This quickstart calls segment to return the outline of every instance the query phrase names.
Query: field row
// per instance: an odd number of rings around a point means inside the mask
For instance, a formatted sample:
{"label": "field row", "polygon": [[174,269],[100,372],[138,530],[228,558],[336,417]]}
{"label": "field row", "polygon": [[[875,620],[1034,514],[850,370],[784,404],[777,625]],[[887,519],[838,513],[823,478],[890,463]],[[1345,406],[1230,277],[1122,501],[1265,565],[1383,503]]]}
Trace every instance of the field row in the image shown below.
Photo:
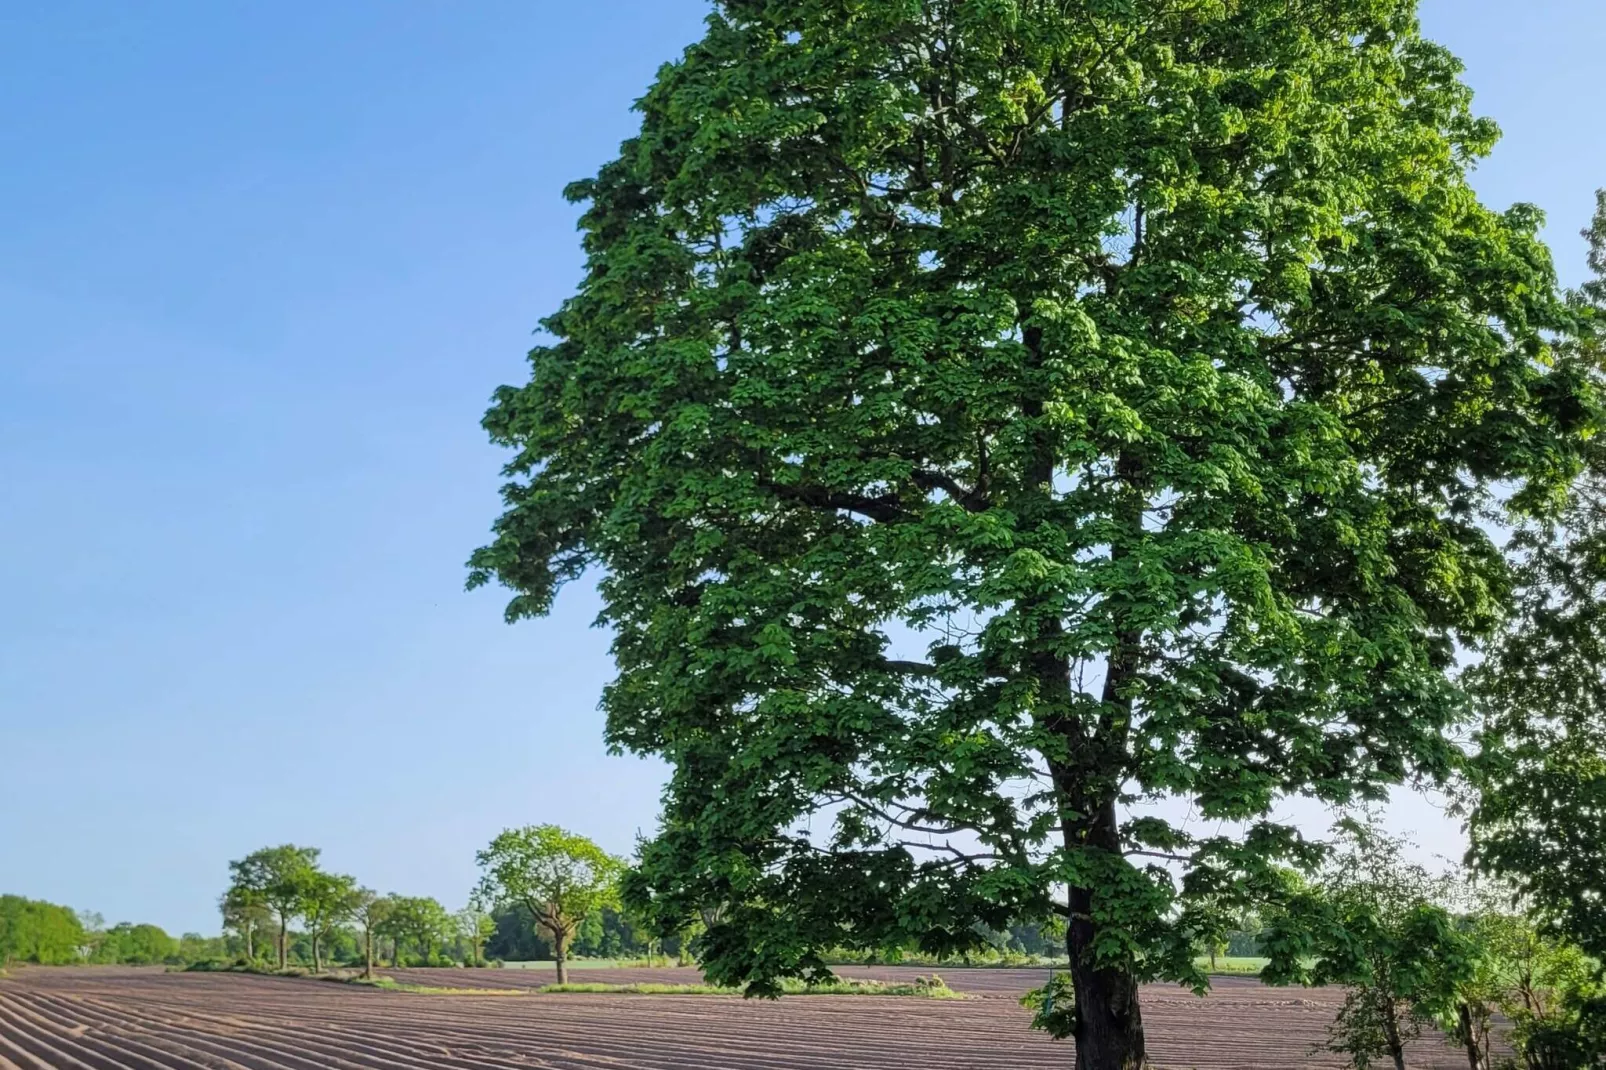
{"label": "field row", "polygon": [[[427,996],[294,979],[122,969],[31,969],[0,980],[0,1070],[222,1070],[319,1070],[323,1068],[483,1068],[575,1070],[891,1070],[919,1066],[926,1070],[1063,1070],[1070,1058],[1069,1048],[1026,1030],[1026,1014],[1009,995],[1041,982],[1042,971],[956,970],[942,974],[954,988],[988,998],[952,1002],[857,996],[792,997],[773,1003],[727,997],[582,995],[514,996]],[[1155,1061],[1162,1067],[1277,1068],[1336,1066],[1336,1060],[1309,1054],[1333,1016],[1337,993],[1273,990],[1246,981],[1228,981],[1206,1000],[1165,987],[1145,991],[1144,1013]],[[528,974],[531,985],[546,980],[532,971],[408,970],[406,980],[417,983],[510,987],[511,975]],[[1422,1069],[1464,1066],[1448,1046],[1424,1043],[1412,1065]],[[609,981],[652,981],[691,970],[606,971]],[[869,967],[847,973],[905,978],[921,971]]]}

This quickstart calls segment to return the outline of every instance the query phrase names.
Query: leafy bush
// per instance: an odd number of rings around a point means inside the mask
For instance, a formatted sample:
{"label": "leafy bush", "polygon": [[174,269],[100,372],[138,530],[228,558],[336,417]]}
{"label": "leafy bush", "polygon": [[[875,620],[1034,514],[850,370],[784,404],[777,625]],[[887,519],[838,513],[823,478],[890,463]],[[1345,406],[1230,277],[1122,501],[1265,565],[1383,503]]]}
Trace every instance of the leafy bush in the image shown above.
{"label": "leafy bush", "polygon": [[1046,1032],[1055,1039],[1064,1039],[1073,1035],[1076,1025],[1076,1011],[1073,978],[1069,972],[1055,972],[1045,985],[1029,992],[1019,1000],[1021,1005],[1033,1011],[1031,1028]]}

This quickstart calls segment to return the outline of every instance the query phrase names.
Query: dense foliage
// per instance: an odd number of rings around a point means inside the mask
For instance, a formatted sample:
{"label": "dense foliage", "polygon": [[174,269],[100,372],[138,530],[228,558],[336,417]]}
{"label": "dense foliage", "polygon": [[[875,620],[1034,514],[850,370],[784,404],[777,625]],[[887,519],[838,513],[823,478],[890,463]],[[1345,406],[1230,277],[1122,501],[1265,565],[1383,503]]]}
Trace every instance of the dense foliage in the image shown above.
{"label": "dense foliage", "polygon": [[[598,567],[619,675],[603,696],[611,743],[672,762],[663,827],[627,892],[666,934],[712,914],[701,944],[713,978],[770,994],[781,977],[818,973],[823,948],[915,945],[935,953],[977,945],[981,932],[1057,911],[1067,919],[1080,1066],[1132,1067],[1145,1058],[1136,985],[1153,977],[1205,984],[1193,952],[1221,939],[1242,907],[1283,892],[1282,866],[1314,863],[1313,847],[1269,815],[1285,795],[1350,805],[1411,777],[1447,778],[1464,697],[1450,678],[1457,648],[1494,630],[1514,576],[1489,528],[1547,512],[1577,473],[1600,416],[1589,361],[1561,341],[1576,332],[1529,206],[1498,213],[1481,206],[1464,177],[1498,132],[1473,114],[1456,59],[1419,35],[1414,0],[987,0],[806,0],[785,4],[723,0],[700,40],[641,99],[642,129],[596,177],[576,184],[589,267],[577,293],[549,318],[526,385],[499,389],[484,426],[514,453],[494,541],[473,555],[471,581],[511,587],[510,619],[546,613],[560,585]],[[1195,834],[1144,804],[1179,799],[1216,834]]]}
{"label": "dense foliage", "polygon": [[1480,944],[1460,924],[1445,903],[1451,898],[1450,882],[1405,859],[1402,845],[1364,827],[1351,826],[1343,848],[1331,858],[1315,886],[1294,893],[1263,939],[1272,959],[1263,976],[1272,983],[1340,984],[1347,988],[1346,999],[1331,1030],[1330,1050],[1347,1057],[1347,1064],[1363,1070],[1384,1059],[1398,1070],[1405,1069],[1405,1048],[1426,1026],[1452,1018],[1460,993],[1477,975]]}
{"label": "dense foliage", "polygon": [[10,962],[29,962],[43,964],[62,964],[78,960],[87,944],[85,930],[76,914],[69,908],[12,895],[2,895],[0,899],[0,966]]}
{"label": "dense foliage", "polygon": [[1360,1070],[1381,1064],[1405,1070],[1408,1043],[1435,1034],[1464,1051],[1470,1070],[1519,1066],[1527,1070],[1599,1070],[1606,1065],[1606,984],[1599,962],[1574,944],[1543,931],[1530,916],[1512,910],[1521,900],[1509,887],[1474,881],[1455,871],[1433,873],[1405,857],[1403,842],[1384,836],[1375,826],[1350,826],[1341,840],[1341,847],[1310,883],[1299,882],[1288,902],[1272,914],[1259,940],[1272,957],[1262,976],[1267,982],[1341,985],[1347,996],[1330,1030],[1329,1049]]}
{"label": "dense foliage", "polygon": [[95,934],[90,958],[93,962],[138,965],[153,965],[180,961],[180,943],[159,927],[151,924],[119,923],[101,933]]}
{"label": "dense foliage", "polygon": [[[1472,768],[1470,818],[1474,864],[1514,886],[1538,909],[1550,928],[1606,962],[1606,448],[1597,443],[1589,456],[1589,468],[1559,515],[1520,525],[1511,541],[1521,560],[1514,609],[1490,655],[1470,676],[1483,715],[1480,752]],[[1589,330],[1577,343],[1581,356],[1599,363],[1606,354],[1606,191],[1602,191],[1594,224],[1587,233],[1595,276],[1574,298]]]}
{"label": "dense foliage", "polygon": [[[609,905],[591,914],[576,929],[569,953],[577,957],[614,959],[645,957],[652,949],[652,936],[619,910]],[[542,932],[528,908],[517,903],[497,909],[492,913],[495,929],[486,946],[486,954],[491,957],[511,961],[550,960],[553,956],[552,943]],[[679,943],[673,937],[665,941],[664,953],[678,955]]]}
{"label": "dense foliage", "polygon": [[291,919],[300,915],[322,876],[318,868],[319,849],[287,844],[261,849],[229,864],[231,883],[225,898],[225,909],[267,909],[277,921],[278,930],[276,944],[279,968],[287,967],[289,950],[289,924]]}
{"label": "dense foliage", "polygon": [[96,914],[79,915],[67,907],[12,895],[0,895],[0,966],[13,962],[53,965],[83,963],[137,965],[151,965],[180,962],[214,955],[221,950],[222,941],[188,933],[176,940],[155,924],[118,923],[108,928]]}
{"label": "dense foliage", "polygon": [[573,940],[582,924],[598,912],[617,903],[619,881],[626,865],[586,838],[551,824],[504,830],[476,855],[483,875],[475,897],[481,902],[503,908],[522,907],[551,945],[560,985],[567,982],[567,961]]}

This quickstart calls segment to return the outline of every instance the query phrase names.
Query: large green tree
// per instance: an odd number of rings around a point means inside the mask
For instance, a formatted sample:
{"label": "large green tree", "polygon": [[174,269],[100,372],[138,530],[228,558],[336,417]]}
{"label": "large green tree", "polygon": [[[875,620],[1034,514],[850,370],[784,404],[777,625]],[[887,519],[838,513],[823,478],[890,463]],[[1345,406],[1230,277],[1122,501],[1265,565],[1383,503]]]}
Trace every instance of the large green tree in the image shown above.
{"label": "large green tree", "polygon": [[622,861],[610,855],[592,841],[551,824],[504,830],[476,858],[483,872],[475,900],[490,906],[524,906],[539,929],[551,939],[558,983],[568,983],[567,963],[570,944],[585,918],[617,902],[619,880],[625,866]]}
{"label": "large green tree", "polygon": [[[711,976],[772,994],[778,977],[818,972],[828,946],[964,948],[985,929],[1056,911],[1067,919],[1079,1066],[1101,1070],[1144,1063],[1138,984],[1150,978],[1205,984],[1192,951],[1239,903],[1281,886],[1277,865],[1312,861],[1308,844],[1268,815],[1288,795],[1344,804],[1451,770],[1454,648],[1496,624],[1509,567],[1480,520],[1547,506],[1574,475],[1596,402],[1574,360],[1550,342],[1570,327],[1533,208],[1485,209],[1465,179],[1498,132],[1473,114],[1456,59],[1419,35],[1413,0],[723,0],[703,39],[663,69],[640,103],[641,130],[595,178],[574,184],[589,262],[578,292],[547,320],[528,384],[500,388],[484,426],[514,453],[494,540],[472,556],[470,585],[497,580],[514,590],[510,619],[547,613],[559,585],[597,568],[619,674],[603,695],[610,743],[671,762],[663,828],[627,889],[668,933],[707,905],[722,911],[700,943]],[[1186,808],[1206,820],[1184,828],[1163,816]]]}
{"label": "large green tree", "polygon": [[[1519,566],[1514,610],[1487,658],[1468,675],[1482,714],[1480,748],[1471,768],[1469,822],[1472,864],[1514,886],[1547,926],[1606,963],[1606,445],[1593,442],[1586,475],[1575,484],[1563,511],[1520,523],[1510,542]],[[1606,357],[1606,191],[1601,192],[1593,225],[1586,233],[1594,276],[1573,298],[1587,328],[1573,344],[1580,360],[1599,365]]]}
{"label": "large green tree", "polygon": [[263,848],[229,864],[231,883],[224,897],[262,904],[272,910],[278,922],[277,951],[279,969],[285,969],[288,959],[288,928],[290,919],[301,914],[308,891],[318,874],[319,849],[286,845]]}

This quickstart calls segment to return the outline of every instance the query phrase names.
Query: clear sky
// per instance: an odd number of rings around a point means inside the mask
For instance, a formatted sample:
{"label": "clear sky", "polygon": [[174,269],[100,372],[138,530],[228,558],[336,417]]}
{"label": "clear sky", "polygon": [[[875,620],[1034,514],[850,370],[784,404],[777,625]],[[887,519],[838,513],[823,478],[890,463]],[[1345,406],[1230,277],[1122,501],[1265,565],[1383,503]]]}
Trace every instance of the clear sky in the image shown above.
{"label": "clear sky", "polygon": [[[603,753],[596,699],[611,671],[591,589],[571,587],[550,620],[505,627],[500,592],[462,593],[463,561],[495,516],[498,457],[476,425],[492,387],[522,378],[531,329],[574,286],[581,263],[563,184],[593,172],[635,126],[629,107],[661,63],[700,32],[700,0],[487,0],[450,4],[429,0],[57,0],[0,5],[0,850],[0,889],[178,930],[213,931],[227,861],[261,845],[289,841],[322,846],[327,864],[375,887],[463,903],[474,876],[473,851],[504,825],[555,820],[624,853],[654,822],[660,767]],[[1482,111],[1502,123],[1508,138],[1476,180],[1491,204],[1530,200],[1546,208],[1563,276],[1578,281],[1592,190],[1606,183],[1606,120],[1597,68],[1606,51],[1606,7],[1595,1],[1427,0],[1425,23],[1466,60]],[[1426,804],[1403,802],[1394,817],[1431,846],[1453,849],[1447,826]]]}

